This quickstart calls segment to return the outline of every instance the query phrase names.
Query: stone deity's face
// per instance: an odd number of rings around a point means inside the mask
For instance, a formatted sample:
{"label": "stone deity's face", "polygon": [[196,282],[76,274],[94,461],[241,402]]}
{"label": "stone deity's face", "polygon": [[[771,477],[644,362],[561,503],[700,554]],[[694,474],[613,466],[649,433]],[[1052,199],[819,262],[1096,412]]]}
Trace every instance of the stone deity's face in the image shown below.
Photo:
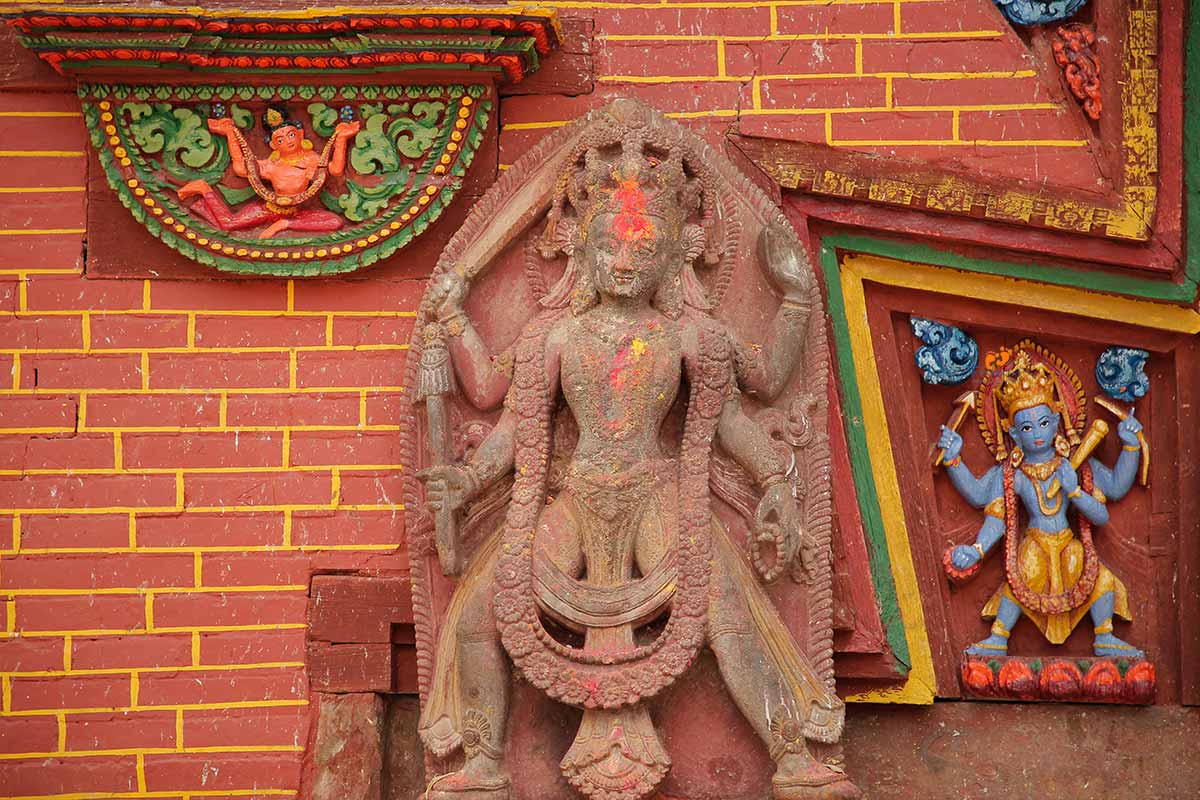
{"label": "stone deity's face", "polygon": [[582,248],[583,266],[589,273],[598,292],[609,298],[650,299],[681,256],[678,237],[666,231],[667,225],[663,219],[651,215],[620,213],[604,213],[596,216],[591,222]]}
{"label": "stone deity's face", "polygon": [[1060,415],[1044,403],[1018,412],[1014,416],[1012,425],[1009,430],[1010,435],[1020,448],[1030,457],[1045,453],[1054,449],[1054,441],[1061,423]]}
{"label": "stone deity's face", "polygon": [[283,125],[272,132],[270,140],[271,148],[282,155],[292,155],[300,151],[303,147],[304,135],[301,130],[292,125]]}

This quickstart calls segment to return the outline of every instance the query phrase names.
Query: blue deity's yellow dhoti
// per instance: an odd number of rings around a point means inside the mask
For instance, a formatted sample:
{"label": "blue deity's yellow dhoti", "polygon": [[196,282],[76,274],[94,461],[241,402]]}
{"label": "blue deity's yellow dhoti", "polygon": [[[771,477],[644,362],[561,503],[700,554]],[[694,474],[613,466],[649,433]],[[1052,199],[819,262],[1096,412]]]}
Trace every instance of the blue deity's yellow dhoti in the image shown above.
{"label": "blue deity's yellow dhoti", "polygon": [[[1018,548],[1019,573],[1030,589],[1039,594],[1058,594],[1068,591],[1077,584],[1084,569],[1084,548],[1071,529],[1067,528],[1054,534],[1034,528],[1028,528]],[[1029,609],[1018,600],[1006,580],[982,609],[982,617],[989,619],[995,618],[1002,597],[1007,598],[1019,607],[1051,643],[1060,644],[1065,641],[1078,623],[1104,594],[1112,592],[1114,596],[1114,613],[1127,620],[1131,620],[1126,586],[1101,562],[1095,586],[1085,601],[1077,607],[1065,612],[1049,614]]]}

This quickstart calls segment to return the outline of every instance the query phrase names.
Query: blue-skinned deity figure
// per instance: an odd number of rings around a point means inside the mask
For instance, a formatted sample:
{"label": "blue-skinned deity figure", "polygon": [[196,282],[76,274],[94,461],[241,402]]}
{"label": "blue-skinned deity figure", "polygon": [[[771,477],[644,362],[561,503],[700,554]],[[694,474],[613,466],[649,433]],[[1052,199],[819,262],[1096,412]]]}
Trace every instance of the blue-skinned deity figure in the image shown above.
{"label": "blue-skinned deity figure", "polygon": [[943,426],[937,445],[945,450],[946,471],[955,489],[971,506],[984,510],[984,520],[972,544],[951,548],[946,566],[952,575],[972,575],[979,562],[1003,541],[1006,579],[983,608],[983,617],[994,620],[989,636],[967,648],[969,655],[1007,656],[1009,635],[1022,616],[1032,622],[1051,644],[1062,644],[1085,617],[1093,626],[1093,653],[1099,657],[1141,658],[1143,652],[1114,635],[1113,616],[1131,619],[1126,585],[1100,561],[1091,538],[1092,529],[1108,523],[1108,505],[1126,496],[1139,472],[1141,423],[1131,413],[1116,426],[1123,449],[1112,467],[1086,455],[1104,435],[1096,428],[1082,436],[1085,409],[1077,378],[1069,367],[1031,342],[1022,342],[1003,363],[988,372],[977,397],[985,440],[1001,462],[978,476],[961,461],[962,436]]}

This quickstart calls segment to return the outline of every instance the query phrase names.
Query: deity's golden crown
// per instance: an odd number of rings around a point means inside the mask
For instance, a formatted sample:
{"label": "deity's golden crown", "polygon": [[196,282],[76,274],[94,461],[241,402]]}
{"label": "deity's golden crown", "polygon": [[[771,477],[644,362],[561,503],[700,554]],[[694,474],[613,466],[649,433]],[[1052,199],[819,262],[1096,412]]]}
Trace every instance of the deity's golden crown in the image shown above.
{"label": "deity's golden crown", "polygon": [[1059,411],[1060,406],[1056,394],[1057,385],[1054,374],[1046,364],[1033,362],[1028,353],[1022,350],[1016,356],[1012,364],[1008,365],[996,390],[997,398],[1010,421],[1017,412],[1040,405],[1045,405]]}

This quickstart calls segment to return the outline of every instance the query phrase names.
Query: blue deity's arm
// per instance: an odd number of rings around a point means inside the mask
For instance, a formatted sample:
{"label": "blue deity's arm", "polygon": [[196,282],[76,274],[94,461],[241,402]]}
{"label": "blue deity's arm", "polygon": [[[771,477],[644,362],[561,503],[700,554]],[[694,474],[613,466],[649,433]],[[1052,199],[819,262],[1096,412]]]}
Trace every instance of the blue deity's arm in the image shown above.
{"label": "blue deity's arm", "polygon": [[[978,532],[973,546],[960,545],[952,549],[951,560],[954,566],[959,569],[967,569],[981,559],[1005,534],[1003,489],[1002,480],[998,481],[992,479],[995,491],[985,500],[987,508],[985,519]],[[1000,468],[996,467],[991,470],[980,480],[976,480],[965,467],[959,467],[966,473],[968,478],[977,485],[987,483],[993,474],[1000,475]]]}
{"label": "blue deity's arm", "polygon": [[1123,498],[1130,490],[1135,480],[1140,462],[1140,450],[1134,446],[1131,450],[1130,445],[1125,445],[1111,470],[1096,458],[1088,459],[1093,471],[1094,485],[1110,500],[1118,500]]}
{"label": "blue deity's arm", "polygon": [[1109,516],[1107,509],[1104,503],[1087,493],[1083,493],[1071,499],[1078,511],[1086,516],[1094,525],[1103,525],[1108,522]]}
{"label": "blue deity's arm", "polygon": [[961,461],[956,461],[947,466],[946,470],[954,487],[965,500],[975,508],[982,508],[995,499],[1001,496],[1003,487],[1002,478],[1002,468],[998,465],[991,468],[981,478],[976,478],[972,471]]}
{"label": "blue deity's arm", "polygon": [[978,533],[976,538],[976,542],[982,549],[985,554],[1003,537],[1005,531],[1005,527],[1003,519],[992,515],[988,515],[985,520]]}

